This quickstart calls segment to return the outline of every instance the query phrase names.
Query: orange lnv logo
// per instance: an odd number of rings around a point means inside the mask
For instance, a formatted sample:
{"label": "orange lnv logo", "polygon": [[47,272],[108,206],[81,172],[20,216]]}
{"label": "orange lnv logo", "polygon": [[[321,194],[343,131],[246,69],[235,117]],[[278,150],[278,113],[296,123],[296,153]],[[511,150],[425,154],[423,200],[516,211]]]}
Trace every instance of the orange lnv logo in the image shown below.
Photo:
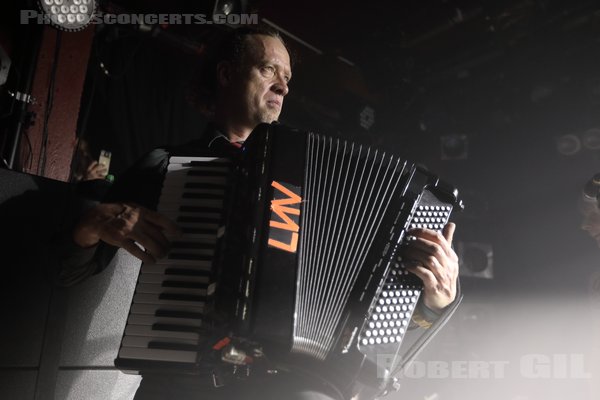
{"label": "orange lnv logo", "polygon": [[269,238],[268,245],[272,246],[291,253],[296,253],[297,249],[298,241],[300,206],[302,199],[299,194],[293,192],[294,189],[299,192],[299,188],[288,188],[274,180],[271,185],[274,189],[273,198],[271,202],[271,213]]}

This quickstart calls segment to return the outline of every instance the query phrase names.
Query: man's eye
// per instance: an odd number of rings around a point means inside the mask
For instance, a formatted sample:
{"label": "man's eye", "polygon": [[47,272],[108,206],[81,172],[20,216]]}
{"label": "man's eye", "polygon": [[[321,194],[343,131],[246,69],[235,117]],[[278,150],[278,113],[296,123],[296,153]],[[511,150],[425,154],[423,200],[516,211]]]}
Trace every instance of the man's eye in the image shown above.
{"label": "man's eye", "polygon": [[262,71],[265,76],[273,76],[275,72],[275,68],[271,66],[264,66],[263,68],[262,66]]}

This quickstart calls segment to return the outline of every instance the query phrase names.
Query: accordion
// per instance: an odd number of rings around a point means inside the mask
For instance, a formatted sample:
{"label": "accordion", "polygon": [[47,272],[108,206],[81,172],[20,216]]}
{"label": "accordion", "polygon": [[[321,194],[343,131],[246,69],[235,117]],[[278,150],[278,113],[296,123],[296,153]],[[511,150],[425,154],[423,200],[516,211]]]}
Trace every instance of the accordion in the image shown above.
{"label": "accordion", "polygon": [[254,130],[235,159],[211,155],[204,157],[171,157],[157,209],[181,225],[184,234],[174,242],[168,257],[152,265],[142,264],[116,365],[124,371],[165,371],[191,374],[252,375],[253,369],[272,370],[284,365],[286,369],[303,368],[326,371],[339,386],[358,381],[373,387],[383,387],[392,367],[378,365],[379,354],[398,354],[423,286],[419,279],[407,272],[397,260],[408,230],[418,227],[441,230],[455,207],[462,207],[457,190],[432,174],[397,157],[367,147],[278,125],[262,124]]}

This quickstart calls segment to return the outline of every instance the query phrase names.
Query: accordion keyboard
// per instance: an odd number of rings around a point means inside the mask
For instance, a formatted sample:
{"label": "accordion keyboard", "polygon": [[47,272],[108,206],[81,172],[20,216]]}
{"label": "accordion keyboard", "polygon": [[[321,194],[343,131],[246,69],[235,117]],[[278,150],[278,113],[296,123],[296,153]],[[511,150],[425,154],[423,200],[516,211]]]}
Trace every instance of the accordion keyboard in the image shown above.
{"label": "accordion keyboard", "polygon": [[221,225],[227,178],[229,173],[229,160],[211,157],[171,157],[165,178],[157,210],[178,224],[183,234],[174,240],[169,255],[153,264],[142,264],[116,364],[121,367],[135,369],[151,368],[153,361],[163,365],[172,363],[194,365],[197,360],[206,300],[209,293],[212,262],[219,236],[223,234]]}

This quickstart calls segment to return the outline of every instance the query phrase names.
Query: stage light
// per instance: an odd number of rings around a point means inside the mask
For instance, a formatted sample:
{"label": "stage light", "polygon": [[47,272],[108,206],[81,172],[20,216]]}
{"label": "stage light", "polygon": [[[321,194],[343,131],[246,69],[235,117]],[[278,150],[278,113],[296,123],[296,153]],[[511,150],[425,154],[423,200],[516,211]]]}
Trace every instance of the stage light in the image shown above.
{"label": "stage light", "polygon": [[54,26],[65,31],[78,31],[84,29],[91,22],[96,10],[96,0],[39,0],[39,4],[41,9],[49,19]]}
{"label": "stage light", "polygon": [[375,113],[374,109],[368,106],[365,106],[362,111],[361,111],[359,116],[360,118],[360,126],[362,127],[366,130],[368,130],[372,127],[375,122]]}
{"label": "stage light", "polygon": [[225,15],[227,16],[231,14],[243,14],[247,12],[248,0],[217,0],[214,8],[213,15]]}

